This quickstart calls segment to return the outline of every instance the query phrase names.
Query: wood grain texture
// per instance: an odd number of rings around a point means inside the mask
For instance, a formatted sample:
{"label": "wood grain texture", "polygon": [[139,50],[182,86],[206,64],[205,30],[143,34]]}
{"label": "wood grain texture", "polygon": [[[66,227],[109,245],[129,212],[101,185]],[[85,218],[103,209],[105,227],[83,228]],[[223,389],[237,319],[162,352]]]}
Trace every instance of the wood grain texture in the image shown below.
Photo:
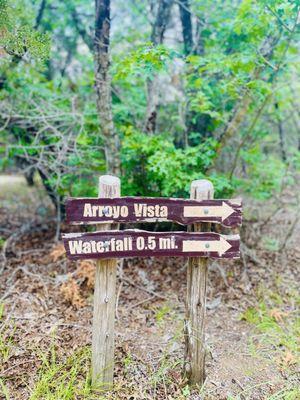
{"label": "wood grain texture", "polygon": [[[206,352],[205,345],[205,324],[206,302],[208,258],[191,257],[188,262],[187,273],[187,286],[186,309],[186,313],[184,329],[185,337],[185,350],[184,373],[187,378],[191,386],[198,385],[203,385],[205,378],[205,356]],[[198,180],[192,182],[190,195],[191,199],[200,200],[212,199],[214,194],[214,189],[212,183],[206,180]],[[202,230],[210,230],[210,224],[194,224],[193,228],[196,233]]]}
{"label": "wood grain texture", "polygon": [[[95,282],[93,319],[92,342],[92,380],[94,384],[100,385],[104,388],[110,388],[113,383],[114,361],[114,335],[115,313],[116,280],[117,260],[115,259],[97,260]],[[99,197],[107,198],[120,197],[120,180],[113,176],[106,175],[99,178]],[[109,230],[111,226],[107,224],[97,227],[101,229]]]}

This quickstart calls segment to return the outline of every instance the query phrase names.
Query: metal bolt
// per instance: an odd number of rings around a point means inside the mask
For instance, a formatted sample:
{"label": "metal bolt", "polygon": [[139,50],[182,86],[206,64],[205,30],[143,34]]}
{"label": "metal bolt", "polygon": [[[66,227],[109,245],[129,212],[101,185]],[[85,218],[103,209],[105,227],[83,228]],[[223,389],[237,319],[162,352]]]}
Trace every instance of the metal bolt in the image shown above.
{"label": "metal bolt", "polygon": [[209,214],[209,210],[208,209],[204,209],[204,214],[207,215]]}
{"label": "metal bolt", "polygon": [[210,246],[209,242],[208,244],[207,242],[205,245],[205,248],[209,248]]}
{"label": "metal bolt", "polygon": [[107,214],[109,210],[108,209],[107,207],[104,207],[102,212],[105,216]]}

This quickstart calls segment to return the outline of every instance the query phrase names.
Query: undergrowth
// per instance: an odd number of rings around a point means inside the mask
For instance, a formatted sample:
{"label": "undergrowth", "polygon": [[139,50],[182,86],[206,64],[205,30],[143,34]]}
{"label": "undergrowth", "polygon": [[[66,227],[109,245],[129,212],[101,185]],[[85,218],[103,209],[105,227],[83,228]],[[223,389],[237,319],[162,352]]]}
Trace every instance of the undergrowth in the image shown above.
{"label": "undergrowth", "polygon": [[[129,351],[121,356],[121,362],[117,361],[116,369],[118,370],[113,390],[105,394],[101,388],[92,386],[90,376],[90,366],[91,352],[89,346],[80,348],[67,356],[59,354],[54,338],[47,352],[42,352],[35,350],[36,356],[40,363],[33,384],[27,386],[29,400],[121,400],[125,399],[144,400],[153,400],[157,398],[165,398],[169,400],[214,399],[205,387],[196,391],[191,390],[181,376],[182,365],[181,360],[172,349],[174,344],[180,340],[181,321],[177,321],[178,329],[168,343],[157,361],[153,365],[138,358]],[[300,303],[296,291],[291,290],[287,293],[273,292],[264,289],[260,291],[257,307],[249,307],[240,317],[254,326],[254,333],[251,338],[249,345],[250,355],[255,358],[262,357],[287,376],[286,383],[283,387],[277,387],[275,392],[270,395],[266,395],[265,400],[296,400],[300,398],[300,391],[296,384],[296,368],[299,361],[299,352],[300,320],[297,314],[297,307]],[[1,360],[8,360],[11,355],[11,351],[13,344],[13,330],[7,328],[7,322],[3,322],[3,306],[0,306],[0,350]],[[168,326],[175,317],[172,309],[168,303],[154,309],[157,323],[162,331],[166,332]],[[269,383],[264,382],[253,386],[246,387],[234,396],[228,394],[226,400],[235,400],[254,399],[254,394],[258,386],[262,388]],[[13,400],[12,394],[7,383],[4,378],[0,378],[0,399]]]}
{"label": "undergrowth", "polygon": [[5,363],[10,357],[11,349],[13,345],[13,343],[14,327],[10,327],[7,322],[8,321],[4,321],[3,314],[4,316],[4,304],[0,304],[0,358],[1,362]]}
{"label": "undergrowth", "polygon": [[37,380],[30,394],[29,400],[72,400],[76,398],[92,399],[97,398],[92,396],[92,389],[90,383],[89,369],[90,357],[90,348],[84,347],[75,352],[64,361],[58,359],[54,344],[51,347],[49,354],[41,354],[40,357],[42,364],[38,372]]}
{"label": "undergrowth", "polygon": [[271,364],[273,368],[277,368],[282,375],[289,376],[286,384],[283,388],[265,399],[270,400],[296,400],[300,398],[300,390],[297,381],[297,372],[300,366],[300,323],[299,310],[300,298],[296,290],[291,289],[282,294],[280,290],[275,292],[262,288],[258,294],[259,301],[257,307],[249,307],[241,316],[240,318],[255,326],[255,333],[250,339],[249,348],[251,356],[258,358],[262,357]]}

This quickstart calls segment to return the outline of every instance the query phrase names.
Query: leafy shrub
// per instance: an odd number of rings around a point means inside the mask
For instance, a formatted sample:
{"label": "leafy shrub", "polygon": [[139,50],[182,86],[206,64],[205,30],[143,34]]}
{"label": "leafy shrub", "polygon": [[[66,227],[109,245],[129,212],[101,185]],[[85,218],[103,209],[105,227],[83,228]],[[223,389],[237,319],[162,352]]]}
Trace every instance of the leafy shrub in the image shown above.
{"label": "leafy shrub", "polygon": [[125,132],[123,140],[121,157],[122,161],[122,183],[123,193],[127,195],[154,196],[181,196],[188,197],[190,185],[193,180],[208,178],[214,183],[216,197],[232,193],[233,189],[228,180],[225,176],[214,174],[207,177],[206,171],[211,166],[216,153],[216,141],[212,139],[206,139],[206,141],[196,146],[183,149],[175,147],[174,143],[166,135],[154,136],[150,136],[129,128]]}
{"label": "leafy shrub", "polygon": [[247,150],[241,152],[241,158],[246,164],[246,176],[241,179],[236,179],[234,183],[235,186],[239,186],[243,191],[258,199],[263,200],[270,198],[275,192],[279,192],[283,185],[283,183],[293,184],[293,180],[292,176],[288,174],[286,164],[274,155],[267,155],[263,153],[258,145],[246,151]]}

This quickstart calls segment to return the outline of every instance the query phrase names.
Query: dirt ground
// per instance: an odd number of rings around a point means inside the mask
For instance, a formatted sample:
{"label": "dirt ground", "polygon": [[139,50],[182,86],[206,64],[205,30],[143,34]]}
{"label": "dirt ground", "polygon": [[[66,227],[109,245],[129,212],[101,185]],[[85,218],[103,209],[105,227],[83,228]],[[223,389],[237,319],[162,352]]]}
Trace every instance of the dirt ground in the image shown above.
{"label": "dirt ground", "polygon": [[[270,201],[264,206],[249,200],[244,201],[245,219],[242,230],[242,257],[240,261],[211,261],[209,269],[209,279],[206,336],[207,342],[206,379],[203,389],[189,389],[181,373],[184,350],[183,336],[184,306],[186,286],[186,259],[128,259],[119,265],[117,298],[115,388],[109,395],[93,394],[86,389],[90,355],[92,308],[92,295],[94,267],[92,262],[87,261],[75,263],[66,259],[61,244],[54,241],[56,225],[53,211],[41,188],[29,188],[21,176],[1,176],[0,181],[0,243],[1,247],[0,288],[0,398],[7,399],[157,399],[254,399],[300,399],[299,365],[296,360],[299,355],[299,326],[295,322],[299,317],[299,269],[300,253],[299,240],[300,224],[295,222],[298,206],[292,192],[285,193],[284,202]],[[66,388],[72,376],[75,389],[68,397],[57,389],[60,385]],[[70,231],[70,227],[62,225],[62,231]]]}

